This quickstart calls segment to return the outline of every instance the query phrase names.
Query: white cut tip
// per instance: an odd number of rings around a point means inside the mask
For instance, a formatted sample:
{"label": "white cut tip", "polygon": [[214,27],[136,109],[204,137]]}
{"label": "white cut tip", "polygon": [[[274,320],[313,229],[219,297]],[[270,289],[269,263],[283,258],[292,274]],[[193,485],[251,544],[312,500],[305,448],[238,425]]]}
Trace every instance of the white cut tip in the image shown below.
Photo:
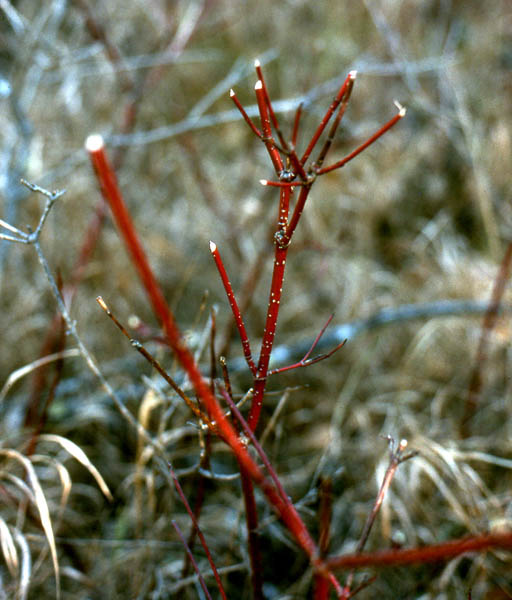
{"label": "white cut tip", "polygon": [[357,76],[357,70],[351,70],[349,73],[349,75],[350,79],[355,80]]}
{"label": "white cut tip", "polygon": [[85,143],[85,147],[88,152],[96,152],[100,150],[104,147],[104,141],[102,136],[98,134],[93,134],[88,136]]}
{"label": "white cut tip", "polygon": [[210,241],[210,250],[213,254],[215,252],[217,248],[216,244],[212,241]]}
{"label": "white cut tip", "polygon": [[395,100],[394,103],[397,108],[399,111],[399,113],[398,113],[400,117],[404,117],[406,113],[406,108],[402,106],[399,102]]}
{"label": "white cut tip", "polygon": [[258,80],[255,85],[254,89],[257,90],[258,90],[262,89],[263,85],[261,80]]}
{"label": "white cut tip", "polygon": [[231,88],[229,93],[230,97],[236,96],[235,95],[235,93],[233,89]]}
{"label": "white cut tip", "polygon": [[260,59],[255,59],[254,64],[255,68],[259,68],[261,65],[260,61],[258,60]]}
{"label": "white cut tip", "polygon": [[108,308],[105,302],[101,296],[97,296],[96,300],[103,310],[107,311],[108,309]]}
{"label": "white cut tip", "polygon": [[260,179],[259,182],[261,185],[266,186],[268,184],[268,180],[264,179]]}
{"label": "white cut tip", "polygon": [[408,445],[408,441],[406,439],[402,439],[400,442],[399,447],[402,452]]}

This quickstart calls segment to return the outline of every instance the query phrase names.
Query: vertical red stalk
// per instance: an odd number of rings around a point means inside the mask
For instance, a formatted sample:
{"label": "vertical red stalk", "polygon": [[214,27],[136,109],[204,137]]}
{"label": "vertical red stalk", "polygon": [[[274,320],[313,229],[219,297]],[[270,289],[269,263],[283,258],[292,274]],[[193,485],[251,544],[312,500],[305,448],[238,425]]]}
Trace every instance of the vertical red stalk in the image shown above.
{"label": "vertical red stalk", "polygon": [[249,425],[253,431],[256,429],[259,419],[261,411],[269,364],[275,335],[284,279],[287,253],[287,247],[276,246],[271,287],[265,326],[258,365],[256,378],[254,384],[254,394],[248,420]]}

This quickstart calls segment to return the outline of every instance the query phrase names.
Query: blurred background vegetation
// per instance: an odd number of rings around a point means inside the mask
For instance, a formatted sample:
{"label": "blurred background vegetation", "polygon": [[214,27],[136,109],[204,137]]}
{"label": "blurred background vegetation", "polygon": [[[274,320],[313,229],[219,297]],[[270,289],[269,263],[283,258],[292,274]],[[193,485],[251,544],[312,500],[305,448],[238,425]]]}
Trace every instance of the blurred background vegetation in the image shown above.
{"label": "blurred background vegetation", "polygon": [[[290,250],[277,342],[291,347],[312,340],[333,311],[333,326],[405,304],[459,299],[488,300],[511,234],[512,9],[508,2],[385,0],[270,1],[6,0],[0,2],[0,217],[15,226],[36,225],[43,201],[18,183],[21,177],[51,189],[66,188],[45,225],[41,243],[50,265],[65,286],[72,283],[80,250],[101,200],[83,144],[89,133],[101,133],[116,164],[120,183],[165,294],[192,346],[199,347],[212,307],[217,307],[217,348],[221,348],[231,313],[209,253],[208,240],[217,242],[236,291],[255,281],[246,322],[255,349],[263,331],[271,263],[271,225],[275,218],[277,195],[257,182],[272,175],[267,155],[234,108],[227,93],[232,86],[245,107],[255,106],[253,59],[260,58],[284,131],[290,131],[297,102],[304,100],[300,152],[349,70],[359,70],[354,92],[331,156],[341,158],[395,113],[394,98],[409,108],[406,119],[351,164],[318,180]],[[388,461],[384,434],[406,439],[421,455],[400,467],[367,549],[437,543],[461,535],[510,526],[512,446],[510,324],[504,316],[490,333],[485,358],[479,356],[481,389],[467,429],[463,428],[471,376],[482,331],[482,318],[462,314],[367,329],[326,362],[271,379],[262,429],[276,416],[264,446],[311,530],[316,532],[319,479],[332,478],[334,493],[331,553],[353,551]],[[36,370],[16,383],[2,398],[2,447],[26,451],[35,426],[78,443],[106,479],[115,501],[107,503],[88,472],[42,441],[36,451],[66,465],[74,482],[67,507],[58,519],[61,484],[55,470],[43,465],[38,472],[55,520],[64,598],[200,598],[195,581],[181,588],[183,550],[169,521],[175,517],[186,532],[190,524],[169,482],[78,357],[64,361],[52,392],[53,365],[39,385]],[[181,480],[192,504],[197,486],[198,435],[188,412],[159,383],[95,304],[100,293],[120,318],[146,324],[137,334],[175,372],[172,356],[154,340],[156,323],[112,222],[107,218],[69,307],[81,337],[135,417],[166,440],[168,456],[178,470],[190,470]],[[0,386],[18,369],[49,351],[44,342],[57,327],[56,306],[32,248],[0,242]],[[511,598],[509,555],[492,553],[434,566],[384,570],[360,598],[465,598],[472,587],[474,598]],[[234,567],[225,577],[229,598],[250,598],[240,485],[237,480],[208,483],[201,523],[218,567]],[[301,598],[310,595],[311,577],[307,562],[260,497],[267,598]],[[33,555],[29,597],[54,597],[55,581],[40,524],[23,504],[23,495],[8,477],[23,474],[19,465],[3,460],[1,517],[9,528],[20,527]],[[237,466],[224,447],[213,444],[212,470],[232,474]],[[2,597],[14,597],[21,574],[0,566]],[[237,393],[244,393],[251,381],[244,372],[232,376]],[[234,334],[228,357],[242,355]],[[265,258],[260,277],[253,276],[258,257]],[[49,398],[48,418],[40,417]],[[201,358],[208,373],[208,353]]]}

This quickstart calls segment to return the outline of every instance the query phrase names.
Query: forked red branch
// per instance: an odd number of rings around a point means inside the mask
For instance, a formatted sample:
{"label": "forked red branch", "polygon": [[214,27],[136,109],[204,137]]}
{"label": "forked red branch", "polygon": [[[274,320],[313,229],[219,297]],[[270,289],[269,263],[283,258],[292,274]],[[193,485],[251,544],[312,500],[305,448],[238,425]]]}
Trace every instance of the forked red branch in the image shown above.
{"label": "forked red branch", "polygon": [[[255,61],[255,66],[258,80],[254,88],[261,121],[261,132],[248,116],[231,89],[230,95],[253,132],[264,142],[274,169],[278,177],[278,182],[261,178],[260,183],[266,186],[279,188],[280,196],[275,235],[275,256],[265,326],[256,373],[252,370],[254,378],[254,394],[248,422],[254,432],[259,422],[267,379],[269,375],[269,365],[276,331],[282,294],[288,249],[305,207],[310,191],[318,176],[342,167],[392,128],[405,114],[405,109],[397,103],[398,113],[362,144],[343,159],[327,167],[321,167],[329,152],[350,98],[356,77],[356,71],[350,71],[313,135],[300,160],[295,151],[301,111],[296,112],[290,144],[285,140],[272,104],[259,61]],[[307,162],[332,117],[338,111],[316,161],[308,166]],[[300,189],[291,217],[289,215],[290,205],[296,188]],[[307,364],[304,360],[288,368],[296,368]],[[279,147],[274,140],[272,127],[279,139]],[[242,315],[235,315],[236,323],[243,322]],[[231,305],[233,295],[232,291],[227,294]],[[247,357],[245,346],[243,355]]]}

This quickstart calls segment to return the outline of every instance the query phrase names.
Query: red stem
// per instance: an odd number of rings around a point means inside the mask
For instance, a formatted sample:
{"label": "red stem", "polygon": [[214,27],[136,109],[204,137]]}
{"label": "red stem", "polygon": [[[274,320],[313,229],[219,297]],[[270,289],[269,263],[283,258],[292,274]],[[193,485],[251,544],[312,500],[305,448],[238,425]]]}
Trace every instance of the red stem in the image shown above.
{"label": "red stem", "polygon": [[198,577],[200,584],[207,599],[212,600],[202,575],[190,549],[176,521],[172,520],[171,522],[181,542],[184,547],[196,573]]}
{"label": "red stem", "polygon": [[342,167],[348,162],[354,158],[372,144],[379,138],[396,124],[400,120],[405,116],[406,112],[404,108],[400,107],[398,114],[391,119],[374,134],[361,145],[348,155],[341,160],[327,167],[322,168],[316,171],[316,175],[321,175]]}
{"label": "red stem", "polygon": [[275,170],[278,175],[283,169],[283,163],[281,157],[273,139],[272,134],[267,103],[262,81],[258,80],[254,87],[260,116],[263,135],[262,139],[266,146]]}
{"label": "red stem", "polygon": [[316,168],[320,168],[322,165],[335,137],[337,130],[346,110],[352,92],[355,76],[349,83],[343,97],[342,101],[335,119],[329,131],[328,136],[321,150],[317,159],[314,164]]}
{"label": "red stem", "polygon": [[328,109],[321,122],[314,134],[308,146],[301,159],[302,164],[304,165],[308,159],[312,151],[330,119],[338,106],[342,100],[349,85],[356,77],[356,71],[351,71],[348,75]]}
{"label": "red stem", "polygon": [[326,561],[328,568],[336,569],[360,568],[370,566],[390,567],[441,561],[445,561],[469,552],[482,552],[487,550],[499,548],[512,550],[512,533],[506,533],[486,534],[479,536],[453,540],[440,544],[417,548],[379,551],[374,553],[350,554],[332,557]]}
{"label": "red stem", "polygon": [[254,394],[248,420],[249,425],[252,431],[255,431],[258,423],[261,411],[268,370],[275,334],[281,299],[285,268],[288,248],[276,245],[275,252],[274,264],[268,308],[257,371],[257,376],[254,383]]}
{"label": "red stem", "polygon": [[280,129],[278,121],[272,106],[263,74],[260,62],[256,58],[255,63],[255,67],[258,78],[261,81],[266,103],[268,108],[270,119],[275,130],[277,134],[281,145],[284,149],[288,150],[288,146]]}
{"label": "red stem", "polygon": [[262,563],[259,532],[258,517],[253,485],[251,480],[243,466],[239,463],[240,469],[242,489],[244,500],[248,541],[248,547],[251,565],[251,576],[253,591],[253,600],[263,600],[263,582]]}
{"label": "red stem", "polygon": [[246,112],[237,97],[233,89],[230,89],[230,96],[246,122],[257,137],[262,138],[263,136],[252,120]]}
{"label": "red stem", "polygon": [[210,250],[218,270],[232,311],[241,340],[243,352],[244,356],[253,375],[256,375],[256,366],[253,361],[250,344],[244,322],[237,302],[233,290],[232,286],[226,271],[219,251],[215,243],[210,240]]}
{"label": "red stem", "polygon": [[297,142],[298,130],[301,116],[302,116],[303,103],[301,102],[297,108],[295,115],[293,128],[292,133],[292,144],[295,149],[295,147]]}
{"label": "red stem", "polygon": [[296,228],[303,211],[309,192],[311,188],[311,184],[302,187],[293,212],[292,216],[288,225],[286,229],[285,236],[287,240],[291,240],[291,239]]}
{"label": "red stem", "polygon": [[216,567],[203,534],[200,528],[196,518],[188,502],[177,477],[170,463],[168,463],[168,467],[175,486],[196,531],[211,567],[214,576],[221,595],[224,600],[228,600],[227,599],[222,583]]}

